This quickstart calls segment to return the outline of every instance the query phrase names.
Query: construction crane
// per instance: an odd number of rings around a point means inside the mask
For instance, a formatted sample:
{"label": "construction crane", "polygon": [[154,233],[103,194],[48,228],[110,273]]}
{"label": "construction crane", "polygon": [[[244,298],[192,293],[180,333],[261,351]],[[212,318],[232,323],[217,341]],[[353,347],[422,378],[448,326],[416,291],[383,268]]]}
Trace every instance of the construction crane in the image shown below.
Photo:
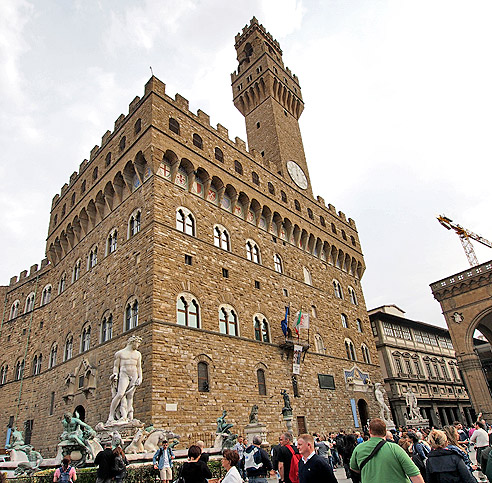
{"label": "construction crane", "polygon": [[468,260],[472,267],[479,265],[479,263],[472,245],[470,239],[475,240],[492,249],[492,242],[491,242],[479,235],[455,223],[450,219],[444,215],[439,215],[437,219],[443,227],[449,230],[454,230],[458,235]]}

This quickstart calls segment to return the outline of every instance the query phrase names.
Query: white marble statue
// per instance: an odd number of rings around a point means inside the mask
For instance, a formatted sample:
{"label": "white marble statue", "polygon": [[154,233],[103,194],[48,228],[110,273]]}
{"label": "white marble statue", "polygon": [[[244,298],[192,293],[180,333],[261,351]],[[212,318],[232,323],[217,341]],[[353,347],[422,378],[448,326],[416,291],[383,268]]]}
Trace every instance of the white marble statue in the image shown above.
{"label": "white marble statue", "polygon": [[413,390],[409,387],[406,394],[405,399],[406,397],[406,405],[408,406],[409,410],[409,415],[411,420],[418,419],[419,421],[422,417],[418,406],[418,402],[417,397]]}
{"label": "white marble statue", "polygon": [[125,348],[116,352],[113,370],[110,380],[112,385],[112,394],[113,398],[111,403],[109,415],[107,423],[119,422],[124,423],[134,420],[133,415],[134,411],[133,404],[134,393],[137,387],[142,383],[141,353],[137,350],[142,340],[141,337],[133,336],[128,339],[128,342]]}
{"label": "white marble statue", "polygon": [[381,383],[376,383],[374,387],[374,391],[376,400],[380,407],[380,418],[387,422],[392,422],[390,409],[386,403],[384,399],[384,395],[386,392],[384,388]]}

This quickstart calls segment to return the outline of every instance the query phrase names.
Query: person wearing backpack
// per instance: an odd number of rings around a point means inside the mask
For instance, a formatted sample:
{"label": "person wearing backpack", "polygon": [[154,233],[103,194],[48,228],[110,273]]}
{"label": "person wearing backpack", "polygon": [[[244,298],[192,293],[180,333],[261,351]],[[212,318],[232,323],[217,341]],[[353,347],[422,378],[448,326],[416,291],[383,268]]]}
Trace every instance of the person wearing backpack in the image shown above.
{"label": "person wearing backpack", "polygon": [[62,466],[55,471],[53,481],[61,483],[74,483],[77,479],[75,467],[70,466],[71,459],[70,456],[65,456],[62,461]]}
{"label": "person wearing backpack", "polygon": [[298,437],[297,444],[300,453],[302,457],[299,461],[299,468],[298,472],[299,476],[299,483],[337,483],[337,480],[327,458],[320,456],[315,453],[315,445],[313,436],[307,434],[303,434]]}
{"label": "person wearing backpack", "polygon": [[161,482],[164,483],[168,482],[172,480],[172,468],[174,456],[172,449],[168,447],[168,440],[163,440],[160,448],[156,452],[153,457],[153,462],[154,468],[159,470]]}
{"label": "person wearing backpack", "polygon": [[[300,456],[296,447],[292,445],[293,437],[292,433],[286,432],[280,436],[280,440],[281,447],[279,451],[278,462],[278,470],[280,475],[280,479],[279,483],[283,482],[286,483],[298,483],[298,477],[292,478],[298,468],[298,463]],[[291,475],[291,466],[294,466],[294,469]],[[293,461],[295,465],[291,465]]]}
{"label": "person wearing backpack", "polygon": [[273,465],[266,451],[260,448],[262,441],[260,436],[254,436],[251,444],[244,452],[241,462],[241,466],[248,478],[248,483],[267,483],[267,476],[269,473],[274,477]]}

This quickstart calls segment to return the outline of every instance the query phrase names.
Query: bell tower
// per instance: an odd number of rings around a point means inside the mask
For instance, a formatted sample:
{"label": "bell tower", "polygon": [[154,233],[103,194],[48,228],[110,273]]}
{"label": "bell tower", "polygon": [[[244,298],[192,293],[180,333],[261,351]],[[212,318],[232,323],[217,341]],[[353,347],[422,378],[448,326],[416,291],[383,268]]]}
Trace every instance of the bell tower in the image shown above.
{"label": "bell tower", "polygon": [[271,170],[280,175],[298,189],[312,196],[311,185],[298,120],[304,108],[298,77],[283,65],[281,46],[254,17],[235,38],[235,47],[237,54],[238,66],[237,71],[231,74],[234,104],[245,118],[248,143],[250,149],[254,149],[262,154]]}

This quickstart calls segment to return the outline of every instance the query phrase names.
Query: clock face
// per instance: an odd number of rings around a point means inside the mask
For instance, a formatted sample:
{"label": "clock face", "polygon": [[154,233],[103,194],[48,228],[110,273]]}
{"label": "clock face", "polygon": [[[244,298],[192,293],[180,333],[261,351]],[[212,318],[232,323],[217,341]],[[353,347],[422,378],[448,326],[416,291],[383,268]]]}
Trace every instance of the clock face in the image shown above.
{"label": "clock face", "polygon": [[289,160],[287,163],[287,169],[290,176],[294,182],[299,188],[303,189],[307,189],[308,185],[307,177],[302,169],[298,164],[293,161]]}

